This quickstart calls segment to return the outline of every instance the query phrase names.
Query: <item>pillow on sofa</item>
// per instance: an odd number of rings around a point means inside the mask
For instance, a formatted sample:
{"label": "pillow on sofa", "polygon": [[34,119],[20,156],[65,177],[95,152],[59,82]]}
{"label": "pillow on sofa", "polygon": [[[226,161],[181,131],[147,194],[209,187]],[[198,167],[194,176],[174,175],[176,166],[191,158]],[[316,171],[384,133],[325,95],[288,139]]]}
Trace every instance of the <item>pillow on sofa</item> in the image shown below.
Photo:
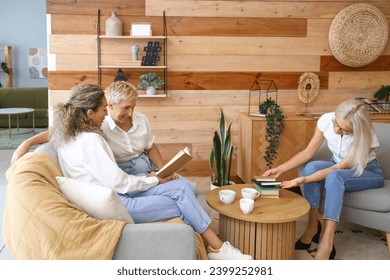
{"label": "pillow on sofa", "polygon": [[117,194],[112,189],[99,185],[93,184],[75,179],[65,177],[57,176],[56,179],[61,191],[70,202],[78,207],[90,216],[100,220],[106,219],[126,221],[128,223],[134,223],[126,208]]}

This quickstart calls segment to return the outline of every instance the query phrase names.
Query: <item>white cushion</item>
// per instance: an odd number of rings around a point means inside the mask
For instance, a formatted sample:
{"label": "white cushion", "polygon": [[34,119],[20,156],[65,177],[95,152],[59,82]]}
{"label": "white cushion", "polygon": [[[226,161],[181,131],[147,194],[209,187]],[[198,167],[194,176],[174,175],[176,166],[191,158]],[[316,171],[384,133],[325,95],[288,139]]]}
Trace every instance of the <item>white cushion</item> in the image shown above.
{"label": "white cushion", "polygon": [[65,196],[69,202],[75,205],[92,217],[100,220],[106,219],[126,221],[128,223],[134,223],[129,213],[116,192],[109,188],[99,185],[93,184],[75,179],[57,176],[56,179],[61,191]]}

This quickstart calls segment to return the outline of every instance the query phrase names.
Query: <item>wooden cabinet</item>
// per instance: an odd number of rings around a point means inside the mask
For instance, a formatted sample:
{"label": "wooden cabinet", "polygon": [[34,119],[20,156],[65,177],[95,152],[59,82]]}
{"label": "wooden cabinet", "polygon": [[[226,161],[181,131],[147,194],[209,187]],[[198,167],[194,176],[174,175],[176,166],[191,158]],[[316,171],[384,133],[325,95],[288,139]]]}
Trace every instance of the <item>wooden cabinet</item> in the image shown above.
{"label": "wooden cabinet", "polygon": [[[98,82],[101,86],[101,70],[114,71],[112,76],[116,76],[116,72],[120,69],[134,70],[133,71],[136,76],[141,72],[141,73],[145,74],[149,72],[155,72],[165,81],[162,89],[163,93],[153,95],[139,94],[139,97],[168,97],[168,82],[167,47],[167,34],[165,10],[162,17],[163,25],[163,36],[112,36],[100,35],[100,12],[98,12],[97,37],[97,56]],[[145,65],[141,58],[148,53],[154,53],[155,52],[159,57],[155,65]],[[137,44],[139,49],[138,55],[140,62],[138,65],[131,60],[132,53],[131,48],[132,44]],[[116,54],[114,46],[116,45],[122,50],[127,47],[128,53],[126,60],[121,59],[124,55]],[[156,52],[156,42],[161,50]],[[103,50],[105,49],[109,50],[106,52]],[[144,92],[141,89],[140,92]]]}
{"label": "wooden cabinet", "polygon": [[[256,117],[250,116],[246,113],[240,113],[238,117],[238,131],[239,135],[238,139],[239,143],[238,151],[237,174],[245,183],[249,183],[252,178],[256,175],[260,175],[267,170],[266,162],[263,156],[268,144],[265,138],[265,131],[266,119],[261,117]],[[304,117],[286,113],[285,124],[285,130],[279,148],[277,157],[274,161],[273,168],[289,159],[297,153],[305,148],[313,133],[316,125],[316,120]],[[296,170],[290,170],[279,177],[280,180],[286,180],[294,178],[298,175]]]}
{"label": "wooden cabinet", "polygon": [[[267,170],[266,162],[263,157],[265,151],[269,143],[265,139],[265,130],[266,120],[265,118],[249,116],[247,113],[240,113],[238,117],[238,145],[237,174],[245,183],[249,183],[252,178],[256,175],[260,175]],[[297,153],[305,148],[312,136],[316,126],[317,120],[296,115],[293,113],[286,113],[285,124],[285,130],[279,148],[277,157],[272,166],[275,167],[289,159]],[[373,122],[379,122],[390,123],[390,114],[372,114],[371,118]],[[278,180],[288,180],[297,177],[297,170],[293,169],[281,175]]]}

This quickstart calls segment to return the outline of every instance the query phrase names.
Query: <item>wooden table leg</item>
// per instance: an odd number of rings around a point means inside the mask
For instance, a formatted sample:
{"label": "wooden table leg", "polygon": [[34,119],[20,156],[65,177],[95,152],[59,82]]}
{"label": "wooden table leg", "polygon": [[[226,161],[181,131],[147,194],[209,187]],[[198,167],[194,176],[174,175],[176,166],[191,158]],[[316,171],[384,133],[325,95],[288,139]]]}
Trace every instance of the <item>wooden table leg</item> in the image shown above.
{"label": "wooden table leg", "polygon": [[254,259],[283,260],[288,260],[295,259],[295,252],[294,248],[296,225],[295,221],[283,223],[257,223],[237,220],[220,214],[219,223],[219,235],[222,241],[229,241],[234,246],[243,252],[243,253],[252,255]]}

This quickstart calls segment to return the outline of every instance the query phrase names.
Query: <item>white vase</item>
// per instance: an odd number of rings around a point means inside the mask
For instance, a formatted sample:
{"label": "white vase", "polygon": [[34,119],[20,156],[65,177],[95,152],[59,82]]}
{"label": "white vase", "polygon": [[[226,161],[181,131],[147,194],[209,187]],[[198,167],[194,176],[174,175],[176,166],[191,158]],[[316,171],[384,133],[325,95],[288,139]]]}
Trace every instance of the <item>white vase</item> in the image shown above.
{"label": "white vase", "polygon": [[155,95],[156,93],[156,88],[153,86],[149,86],[148,88],[147,86],[146,93],[148,95]]}
{"label": "white vase", "polygon": [[117,17],[117,16],[116,12],[112,11],[111,13],[111,17],[106,20],[106,35],[109,36],[122,36],[122,32],[123,24],[121,19]]}

